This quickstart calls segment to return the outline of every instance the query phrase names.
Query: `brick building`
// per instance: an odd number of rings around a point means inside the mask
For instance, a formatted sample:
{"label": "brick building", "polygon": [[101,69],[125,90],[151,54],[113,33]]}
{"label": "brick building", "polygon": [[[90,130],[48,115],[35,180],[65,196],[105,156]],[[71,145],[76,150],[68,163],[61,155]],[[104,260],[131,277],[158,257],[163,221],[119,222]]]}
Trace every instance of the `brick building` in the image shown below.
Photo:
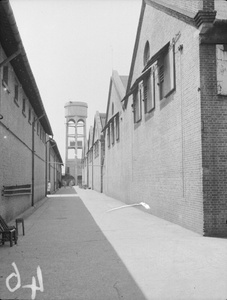
{"label": "brick building", "polygon": [[122,127],[125,122],[123,108],[121,102],[125,95],[126,91],[128,76],[120,76],[117,71],[114,70],[110,80],[109,91],[106,114],[106,120],[104,129],[105,135],[105,148],[104,173],[104,193],[110,195],[123,201],[127,201],[129,191],[127,187],[127,182],[125,182],[124,178],[127,178],[127,173],[129,169],[126,168],[127,162],[125,161],[127,158],[127,154],[123,151],[125,151],[125,145],[124,140],[126,139],[125,135],[128,135],[127,126]]}
{"label": "brick building", "polygon": [[[227,236],[227,99],[227,1],[201,0],[193,1],[171,0],[143,0],[127,87],[125,95],[118,92],[119,88],[115,84],[108,101],[107,116],[105,131],[105,141],[106,147],[104,181],[104,193],[128,203],[146,202],[150,205],[152,214],[178,224],[201,234],[211,236]],[[117,75],[113,73],[112,82],[116,81]]]}
{"label": "brick building", "polygon": [[52,193],[57,190],[61,186],[62,178],[62,167],[63,163],[57,144],[52,138],[49,138],[47,143],[46,144],[46,182],[50,182],[50,193]]}
{"label": "brick building", "polygon": [[[41,199],[46,195],[48,179],[52,181],[53,171],[51,174],[51,162],[58,163],[58,177],[60,176],[62,161],[57,146],[52,146],[48,143],[50,135],[54,136],[47,116],[33,75],[22,42],[9,1],[1,1],[0,6],[0,112],[0,186],[1,190],[0,201],[0,214],[8,221],[12,219],[21,213]],[[21,191],[10,191],[10,196],[6,194],[4,187],[13,186]],[[28,190],[24,191],[25,185]]]}
{"label": "brick building", "polygon": [[93,189],[99,192],[103,192],[103,165],[105,152],[104,137],[102,130],[103,130],[105,123],[105,115],[104,113],[100,113],[97,111],[94,118],[93,135],[92,146],[93,144],[93,153],[92,166],[93,172],[92,170],[93,184]]}
{"label": "brick building", "polygon": [[84,151],[85,155],[83,159],[83,185],[84,185],[99,192],[103,192],[103,169],[105,150],[105,144],[103,130],[105,123],[105,119],[106,115],[97,111],[94,117],[94,127],[90,126],[89,135],[86,148]]}

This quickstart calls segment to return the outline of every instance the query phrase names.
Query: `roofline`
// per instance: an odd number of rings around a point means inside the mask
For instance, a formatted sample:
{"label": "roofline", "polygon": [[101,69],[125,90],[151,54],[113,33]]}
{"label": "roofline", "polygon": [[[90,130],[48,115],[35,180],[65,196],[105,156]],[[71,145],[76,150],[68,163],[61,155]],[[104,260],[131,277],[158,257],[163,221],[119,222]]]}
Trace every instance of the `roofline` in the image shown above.
{"label": "roofline", "polygon": [[[95,132],[97,127],[96,125],[97,119],[99,119],[101,127],[100,129],[101,131],[99,132],[102,132],[102,128],[101,113],[98,111],[96,111],[94,118],[93,132],[92,141],[92,145],[94,144],[95,140]],[[105,113],[102,114],[105,115]]]}
{"label": "roofline", "polygon": [[[139,21],[137,29],[136,37],[134,47],[130,69],[127,86],[126,91],[126,95],[127,95],[130,89],[132,78],[133,73],[134,69],[134,64],[138,48],[139,43],[139,39],[142,26],[143,18],[146,5],[145,1],[143,0],[142,1],[141,11],[140,14]],[[124,103],[124,106],[126,109],[127,105],[128,99],[127,97]]]}
{"label": "roofline", "polygon": [[[12,45],[7,49],[7,40],[1,40],[0,42],[6,56],[8,57],[15,53],[18,49],[22,50],[18,56],[11,60],[10,64],[11,64],[28,98],[38,118],[43,114],[46,116],[40,120],[40,121],[46,133],[50,135],[53,135],[49,120],[45,111],[37,85],[29,63],[22,41],[20,35],[9,0],[3,0],[5,1],[0,1],[0,5],[1,13],[5,18],[4,20],[6,21],[13,35]],[[19,63],[27,73],[22,73],[18,66]],[[33,98],[29,97],[29,93],[32,93]]]}
{"label": "roofline", "polygon": [[109,87],[108,96],[108,100],[107,104],[106,115],[105,125],[106,127],[108,117],[108,113],[109,109],[110,100],[112,88],[113,81],[112,83],[113,79],[111,75],[110,80]]}
{"label": "roofline", "polygon": [[161,1],[163,0],[143,0],[147,3],[146,4],[151,6],[158,10],[162,11],[171,16],[181,20],[184,22],[196,27],[196,23],[194,19],[194,18],[196,14],[187,11],[179,8],[176,6],[163,2]]}
{"label": "roofline", "polygon": [[52,147],[58,158],[60,163],[62,164],[60,165],[64,165],[59,151],[56,141],[53,139],[51,139],[49,140]]}
{"label": "roofline", "polygon": [[143,20],[145,9],[147,5],[154,7],[154,8],[163,12],[188,24],[196,28],[200,28],[203,23],[209,23],[211,24],[215,22],[216,11],[210,11],[200,10],[195,13],[191,13],[181,9],[175,6],[162,2],[162,0],[142,0],[142,4],[137,31],[135,43],[132,58],[127,87],[125,97],[123,98],[124,104],[124,108],[128,107],[127,106],[128,100],[130,93],[130,91],[136,56],[137,54],[140,36]]}

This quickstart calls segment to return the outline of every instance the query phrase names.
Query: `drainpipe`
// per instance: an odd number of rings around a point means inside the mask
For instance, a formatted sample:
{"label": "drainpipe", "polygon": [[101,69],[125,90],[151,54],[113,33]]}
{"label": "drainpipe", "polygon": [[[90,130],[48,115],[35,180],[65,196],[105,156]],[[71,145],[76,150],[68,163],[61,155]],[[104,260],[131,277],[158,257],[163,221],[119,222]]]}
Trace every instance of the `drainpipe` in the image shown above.
{"label": "drainpipe", "polygon": [[31,206],[34,206],[34,154],[35,156],[34,151],[35,153],[34,148],[34,132],[35,124],[35,120],[33,120],[32,125],[32,187]]}
{"label": "drainpipe", "polygon": [[40,117],[34,119],[32,123],[32,184],[31,195],[32,193],[31,198],[31,206],[34,206],[34,163],[35,153],[35,149],[34,136],[35,122],[37,121],[46,115],[45,114],[44,112]]}
{"label": "drainpipe", "polygon": [[94,151],[93,147],[93,145],[91,149],[92,149],[92,191],[94,188],[94,162],[93,159],[94,161],[94,156],[93,149]]}
{"label": "drainpipe", "polygon": [[[45,197],[47,194],[47,180],[48,182],[49,178],[47,178],[48,171],[47,173],[48,165],[48,150],[47,152],[48,148],[47,143],[50,142],[50,137],[45,143]],[[53,135],[52,134],[51,139],[53,139]]]}

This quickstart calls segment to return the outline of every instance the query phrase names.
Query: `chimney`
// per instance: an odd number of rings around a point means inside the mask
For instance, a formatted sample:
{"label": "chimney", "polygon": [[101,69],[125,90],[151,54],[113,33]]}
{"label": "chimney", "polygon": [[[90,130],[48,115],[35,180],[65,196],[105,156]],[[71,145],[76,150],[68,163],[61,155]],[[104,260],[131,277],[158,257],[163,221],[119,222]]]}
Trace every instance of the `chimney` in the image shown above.
{"label": "chimney", "polygon": [[203,10],[206,11],[214,11],[214,6],[215,8],[214,1],[216,0],[202,0],[203,2]]}

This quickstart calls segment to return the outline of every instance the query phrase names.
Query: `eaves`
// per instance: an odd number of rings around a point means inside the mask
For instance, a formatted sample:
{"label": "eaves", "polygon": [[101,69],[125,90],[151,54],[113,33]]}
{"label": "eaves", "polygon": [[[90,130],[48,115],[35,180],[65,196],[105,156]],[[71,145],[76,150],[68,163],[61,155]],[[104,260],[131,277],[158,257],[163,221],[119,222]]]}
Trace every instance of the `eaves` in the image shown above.
{"label": "eaves", "polygon": [[0,1],[0,42],[3,49],[7,58],[11,56],[15,53],[20,49],[21,50],[20,54],[13,58],[10,62],[19,81],[22,87],[38,118],[43,115],[45,117],[40,118],[40,122],[44,129],[47,134],[53,135],[53,133],[47,116],[41,98],[37,85],[30,66],[18,29],[13,13],[12,9],[8,0]]}

